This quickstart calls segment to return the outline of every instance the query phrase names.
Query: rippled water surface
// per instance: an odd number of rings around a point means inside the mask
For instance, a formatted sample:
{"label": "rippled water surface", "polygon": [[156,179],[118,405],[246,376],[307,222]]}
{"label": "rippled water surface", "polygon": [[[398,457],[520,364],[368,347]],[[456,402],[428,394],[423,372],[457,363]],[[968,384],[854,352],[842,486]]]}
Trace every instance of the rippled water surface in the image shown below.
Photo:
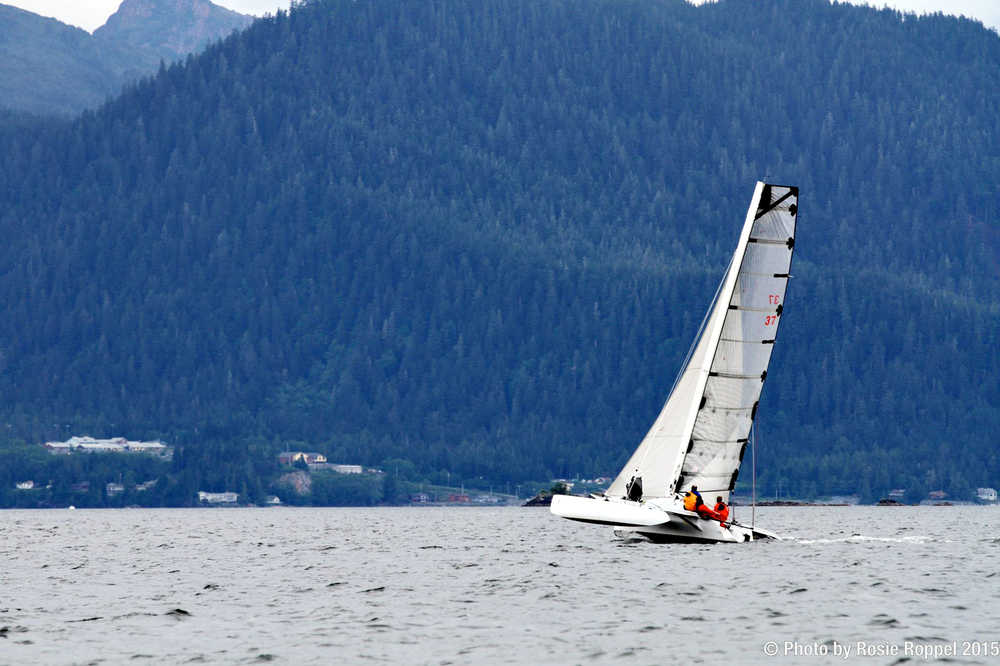
{"label": "rippled water surface", "polygon": [[[833,648],[850,646],[849,663],[881,664],[934,662],[902,651],[936,647],[951,662],[1000,664],[1000,652],[990,653],[990,642],[1000,641],[1000,509],[993,507],[825,507],[758,509],[757,524],[787,537],[784,541],[718,545],[662,545],[617,539],[609,528],[558,520],[544,509],[428,508],[0,511],[0,663],[323,663],[470,664],[844,663]],[[854,655],[857,642],[883,655]]]}

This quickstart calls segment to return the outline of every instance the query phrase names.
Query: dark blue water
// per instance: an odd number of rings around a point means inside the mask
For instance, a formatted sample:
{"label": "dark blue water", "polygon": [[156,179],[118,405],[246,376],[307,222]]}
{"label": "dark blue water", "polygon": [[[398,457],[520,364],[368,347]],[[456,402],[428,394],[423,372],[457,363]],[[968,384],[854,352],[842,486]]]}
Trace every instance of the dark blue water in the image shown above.
{"label": "dark blue water", "polygon": [[757,524],[787,536],[786,541],[720,545],[661,545],[616,539],[610,529],[556,519],[544,509],[428,508],[0,511],[0,664],[240,663],[547,664],[789,663],[1000,663],[1000,510],[994,507],[792,508],[759,509]]}

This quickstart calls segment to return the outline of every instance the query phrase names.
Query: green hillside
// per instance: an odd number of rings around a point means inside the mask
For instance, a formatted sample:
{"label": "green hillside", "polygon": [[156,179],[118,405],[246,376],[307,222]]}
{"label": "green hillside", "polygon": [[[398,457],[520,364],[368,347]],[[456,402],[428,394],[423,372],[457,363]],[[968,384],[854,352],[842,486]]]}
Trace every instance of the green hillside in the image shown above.
{"label": "green hillside", "polygon": [[[757,479],[765,491],[802,495],[942,488],[959,496],[1000,479],[993,433],[1000,428],[1000,127],[1000,36],[970,21],[808,1],[614,2],[600,0],[361,2],[331,0],[297,6],[129,88],[122,97],[68,124],[27,124],[0,134],[0,330],[0,419],[11,442],[78,434],[162,437],[182,448],[171,471],[191,485],[267,487],[275,453],[295,442],[345,463],[409,459],[422,479],[506,481],[615,474],[658,412],[728,260],[757,178],[799,185],[801,209],[793,279],[759,415],[763,442]],[[36,468],[0,469],[2,487]]]}

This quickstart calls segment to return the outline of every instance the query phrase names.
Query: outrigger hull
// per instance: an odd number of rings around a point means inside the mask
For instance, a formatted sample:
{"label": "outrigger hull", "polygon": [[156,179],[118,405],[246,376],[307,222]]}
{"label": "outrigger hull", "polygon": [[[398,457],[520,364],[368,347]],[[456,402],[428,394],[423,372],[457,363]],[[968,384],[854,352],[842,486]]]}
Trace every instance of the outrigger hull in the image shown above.
{"label": "outrigger hull", "polygon": [[585,497],[565,495],[555,495],[549,510],[555,515],[575,521],[613,526],[618,536],[641,536],[655,542],[711,543],[724,542],[747,542],[762,539],[778,539],[774,534],[734,522],[723,525],[714,520],[704,520],[696,512],[687,511],[668,498],[640,502],[603,497]]}

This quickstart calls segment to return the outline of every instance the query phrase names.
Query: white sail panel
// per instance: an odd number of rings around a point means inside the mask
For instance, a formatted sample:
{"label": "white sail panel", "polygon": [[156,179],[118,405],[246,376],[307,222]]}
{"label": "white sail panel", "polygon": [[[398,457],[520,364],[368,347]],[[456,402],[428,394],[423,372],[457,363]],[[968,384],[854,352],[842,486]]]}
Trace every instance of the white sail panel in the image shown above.
{"label": "white sail panel", "polygon": [[[685,468],[701,482],[697,484],[702,491],[722,494],[729,491],[716,490],[721,487],[727,487],[734,468],[740,466],[740,454],[744,451],[743,442],[724,442],[711,447],[701,446],[686,455]],[[713,498],[705,497],[706,503],[712,503]]]}
{"label": "white sail panel", "polygon": [[[789,238],[794,238],[795,224],[795,216],[788,214],[791,204],[797,205],[797,193],[775,208],[770,210],[755,220],[754,237],[760,239],[773,240],[785,242]],[[781,190],[784,194],[790,189],[774,187],[773,190]]]}
{"label": "white sail panel", "polygon": [[737,409],[720,409],[704,408],[708,411],[704,418],[700,418],[696,421],[691,438],[693,440],[717,442],[721,444],[726,444],[735,442],[739,439],[738,435],[750,420],[753,406]]}
{"label": "white sail panel", "polygon": [[710,410],[706,414],[706,419],[713,409],[719,409],[752,408],[759,396],[761,380],[759,376],[749,379],[732,378],[719,376],[710,377],[705,389],[705,409]]}
{"label": "white sail panel", "polygon": [[769,310],[758,309],[733,311],[724,324],[722,338],[726,340],[737,340],[741,342],[763,345],[763,340],[774,340],[780,315],[775,312],[778,304],[771,306]]}
{"label": "white sail panel", "polygon": [[787,282],[787,278],[775,278],[772,273],[753,273],[745,271],[737,283],[737,287],[732,300],[732,305],[748,308],[759,308],[763,310],[774,310],[776,305],[782,303]]}
{"label": "white sail panel", "polygon": [[[723,328],[723,337],[719,343],[712,370],[718,372],[723,371],[727,368],[741,366],[746,369],[746,374],[755,374],[759,376],[768,366],[772,345],[763,343],[759,340],[749,340],[729,339],[725,338],[726,328]],[[766,330],[767,326],[761,329]]]}
{"label": "white sail panel", "polygon": [[[791,249],[784,245],[771,242],[767,243],[758,242],[748,245],[744,261],[745,271],[741,271],[752,284],[753,282],[753,273],[770,274],[779,274],[787,271]],[[754,284],[754,289],[758,288]]]}

